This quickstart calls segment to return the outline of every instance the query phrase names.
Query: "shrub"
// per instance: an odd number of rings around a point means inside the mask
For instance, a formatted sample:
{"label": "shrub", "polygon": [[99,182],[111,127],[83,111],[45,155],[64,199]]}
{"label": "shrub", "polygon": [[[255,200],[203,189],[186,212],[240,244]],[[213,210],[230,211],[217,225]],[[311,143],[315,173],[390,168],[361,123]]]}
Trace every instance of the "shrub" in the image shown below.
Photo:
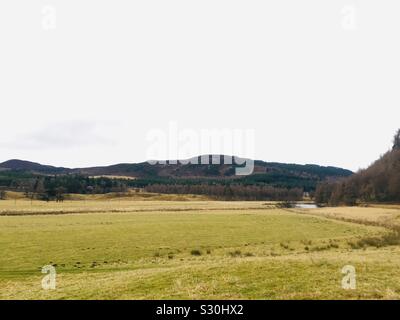
{"label": "shrub", "polygon": [[232,257],[236,257],[241,256],[241,252],[240,250],[236,250],[232,252],[229,252],[229,255]]}
{"label": "shrub", "polygon": [[398,231],[394,231],[392,232],[387,234],[382,236],[383,237],[372,237],[364,238],[358,241],[354,244],[355,243],[351,244],[352,248],[361,248],[370,246],[379,248],[380,247],[398,245],[400,244],[400,232]]}
{"label": "shrub", "polygon": [[281,201],[283,202],[279,202],[276,206],[278,208],[293,208],[295,207],[295,203],[290,201]]}
{"label": "shrub", "polygon": [[284,243],[280,243],[280,246],[285,249],[289,249],[289,245]]}
{"label": "shrub", "polygon": [[191,251],[191,255],[196,256],[201,256],[202,254],[203,253],[199,250],[196,249],[192,250]]}

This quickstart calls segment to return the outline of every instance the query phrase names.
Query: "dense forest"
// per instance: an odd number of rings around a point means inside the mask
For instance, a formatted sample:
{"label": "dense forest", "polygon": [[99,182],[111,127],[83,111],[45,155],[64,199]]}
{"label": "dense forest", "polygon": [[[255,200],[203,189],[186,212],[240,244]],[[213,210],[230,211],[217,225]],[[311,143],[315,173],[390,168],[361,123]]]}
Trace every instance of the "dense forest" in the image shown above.
{"label": "dense forest", "polygon": [[183,185],[179,184],[175,185],[168,185],[156,184],[147,186],[145,190],[149,192],[173,194],[189,194],[206,195],[212,198],[219,200],[270,200],[268,201],[281,200],[292,201],[301,200],[303,196],[303,189],[298,188],[286,189],[273,187],[266,185],[261,186],[253,185],[246,185],[233,184],[227,185],[210,185],[206,184],[192,185]]}
{"label": "dense forest", "polygon": [[33,199],[45,200],[48,201],[50,200],[63,201],[65,194],[101,194],[113,192],[125,192],[127,189],[127,184],[123,181],[119,179],[101,178],[91,178],[86,176],[76,175],[65,175],[43,176],[39,176],[27,173],[22,173],[18,174],[14,172],[0,173],[0,187],[2,191],[9,190],[24,192],[27,197]]}
{"label": "dense forest", "polygon": [[376,161],[368,168],[360,171],[350,177],[334,183],[320,183],[317,188],[315,194],[315,201],[320,204],[339,205],[354,205],[360,202],[400,202],[400,129],[394,137],[392,149],[384,154],[380,159]]}
{"label": "dense forest", "polygon": [[230,181],[207,179],[169,179],[165,178],[128,180],[124,179],[102,177],[96,178],[92,178],[80,175],[69,175],[37,176],[24,173],[19,176],[14,173],[9,173],[0,179],[0,188],[17,191],[24,192],[27,197],[33,199],[62,201],[65,194],[101,194],[113,192],[124,192],[131,188],[139,188],[149,192],[171,194],[191,194],[206,195],[216,199],[225,200],[300,200],[303,195],[303,188],[282,188],[262,183],[257,184],[241,183]]}

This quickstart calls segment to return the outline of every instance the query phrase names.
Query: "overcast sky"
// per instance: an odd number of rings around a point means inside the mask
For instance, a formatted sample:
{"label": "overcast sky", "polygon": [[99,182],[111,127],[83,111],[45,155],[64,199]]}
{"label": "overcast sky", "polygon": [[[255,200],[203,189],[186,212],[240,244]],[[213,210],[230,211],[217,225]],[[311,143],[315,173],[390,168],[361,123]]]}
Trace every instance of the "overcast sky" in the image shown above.
{"label": "overcast sky", "polygon": [[240,155],[270,161],[332,165],[356,170],[369,164],[390,148],[393,134],[400,125],[400,1],[365,0],[361,1],[321,0],[288,1],[220,0],[140,0],[70,0],[66,1],[2,0],[0,4],[0,161],[16,158],[60,166],[79,167],[148,160],[149,136],[156,128],[167,133],[172,122],[181,130],[196,132],[215,129],[240,130],[254,130],[254,149],[244,147]]}

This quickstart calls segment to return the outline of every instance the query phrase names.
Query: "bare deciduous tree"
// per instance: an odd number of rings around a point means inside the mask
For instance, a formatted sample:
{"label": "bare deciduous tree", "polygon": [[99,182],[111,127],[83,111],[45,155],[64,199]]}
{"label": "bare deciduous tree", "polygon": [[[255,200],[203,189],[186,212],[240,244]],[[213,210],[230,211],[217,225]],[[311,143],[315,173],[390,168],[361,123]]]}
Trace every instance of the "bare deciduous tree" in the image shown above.
{"label": "bare deciduous tree", "polygon": [[393,149],[400,149],[400,128],[396,133],[394,137],[393,144]]}

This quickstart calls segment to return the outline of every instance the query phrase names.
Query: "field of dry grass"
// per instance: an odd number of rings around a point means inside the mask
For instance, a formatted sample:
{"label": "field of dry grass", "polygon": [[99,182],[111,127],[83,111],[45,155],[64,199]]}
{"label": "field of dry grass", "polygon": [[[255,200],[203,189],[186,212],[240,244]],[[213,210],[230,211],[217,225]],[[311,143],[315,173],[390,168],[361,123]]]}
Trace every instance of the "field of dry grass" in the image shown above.
{"label": "field of dry grass", "polygon": [[400,208],[396,208],[396,206],[369,206],[367,207],[334,207],[320,208],[312,210],[311,214],[325,217],[334,219],[338,219],[352,221],[360,223],[381,225],[390,227],[399,225],[400,221]]}
{"label": "field of dry grass", "polygon": [[[157,194],[145,199],[133,198],[82,197],[85,200],[71,200],[60,203],[32,202],[20,199],[0,201],[0,299],[218,299],[400,299],[400,276],[397,271],[400,260],[400,246],[395,243],[370,241],[370,239],[385,239],[392,231],[388,226],[396,223],[400,210],[395,208],[355,208],[277,209],[273,203],[257,202],[220,202],[188,197],[180,202],[173,198],[166,201],[157,199]],[[51,264],[57,269],[57,290],[43,290],[41,286],[41,267]],[[357,273],[357,289],[347,291],[341,287],[342,269],[344,265],[354,265]]]}
{"label": "field of dry grass", "polygon": [[30,215],[57,214],[102,213],[123,213],[146,212],[173,212],[182,211],[186,212],[195,211],[200,213],[205,211],[226,210],[266,209],[275,206],[271,203],[259,202],[234,202],[212,201],[180,201],[150,200],[111,199],[109,200],[87,200],[81,201],[71,200],[60,203],[38,201],[18,200],[19,201],[10,200],[0,201],[0,216],[15,215]]}

